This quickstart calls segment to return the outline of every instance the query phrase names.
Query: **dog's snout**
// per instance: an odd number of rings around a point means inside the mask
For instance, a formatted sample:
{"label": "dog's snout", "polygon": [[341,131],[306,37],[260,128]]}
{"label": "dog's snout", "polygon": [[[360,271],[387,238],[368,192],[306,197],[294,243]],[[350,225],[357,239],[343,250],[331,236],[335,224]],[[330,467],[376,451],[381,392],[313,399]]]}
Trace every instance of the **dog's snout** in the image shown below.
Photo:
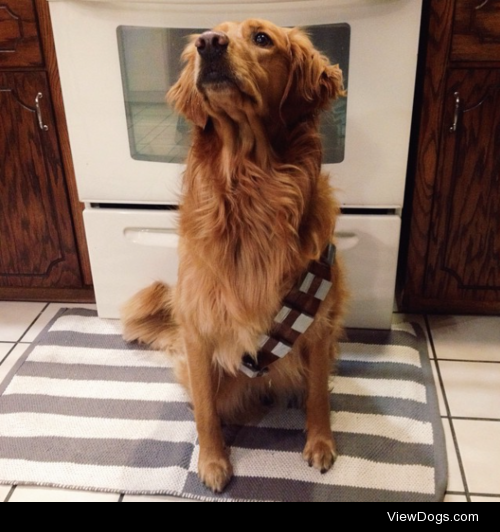
{"label": "dog's snout", "polygon": [[211,57],[224,54],[227,50],[229,43],[229,38],[225,33],[212,31],[207,31],[198,37],[195,44],[199,54],[203,57]]}

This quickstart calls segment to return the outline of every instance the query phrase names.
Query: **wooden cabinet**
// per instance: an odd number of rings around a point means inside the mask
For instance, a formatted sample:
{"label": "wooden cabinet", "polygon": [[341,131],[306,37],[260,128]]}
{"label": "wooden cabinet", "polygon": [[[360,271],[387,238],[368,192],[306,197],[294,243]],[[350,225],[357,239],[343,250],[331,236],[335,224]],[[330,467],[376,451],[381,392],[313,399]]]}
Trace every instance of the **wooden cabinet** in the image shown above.
{"label": "wooden cabinet", "polygon": [[81,276],[74,238],[70,211],[57,143],[57,134],[50,106],[50,91],[44,72],[0,73],[0,107],[2,114],[0,129],[0,284],[5,287],[39,287],[78,288],[82,286]]}
{"label": "wooden cabinet", "polygon": [[53,94],[58,94],[58,81],[55,56],[50,57],[50,27],[46,2],[31,0],[3,0],[0,6],[0,273],[0,299],[26,299],[88,301],[93,299],[90,276],[85,273],[87,260],[85,243],[79,240],[78,228],[82,226],[81,207],[74,198],[76,194],[69,154],[63,157],[62,142],[66,133],[60,104],[58,121]]}
{"label": "wooden cabinet", "polygon": [[500,2],[496,0],[458,0],[455,7],[451,57],[452,61],[498,61],[500,56]]}
{"label": "wooden cabinet", "polygon": [[430,4],[428,45],[415,166],[414,183],[409,185],[414,195],[405,207],[413,209],[406,237],[410,239],[407,259],[402,275],[401,308],[409,312],[424,311],[466,313],[498,313],[500,309],[500,23],[500,1],[433,0]]}
{"label": "wooden cabinet", "polygon": [[3,0],[0,6],[0,68],[17,67],[43,67],[43,60],[39,37],[37,21],[33,3],[33,0]]}

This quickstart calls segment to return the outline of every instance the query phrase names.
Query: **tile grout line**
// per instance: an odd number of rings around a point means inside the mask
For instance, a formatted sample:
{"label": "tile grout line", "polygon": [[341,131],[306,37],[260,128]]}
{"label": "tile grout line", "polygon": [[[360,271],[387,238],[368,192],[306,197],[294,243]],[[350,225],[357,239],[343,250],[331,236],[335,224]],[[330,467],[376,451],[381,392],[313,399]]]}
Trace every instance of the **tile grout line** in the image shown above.
{"label": "tile grout line", "polygon": [[[0,368],[2,365],[7,359],[15,348],[16,348],[17,344],[18,343],[14,343],[11,348],[6,354],[2,360],[0,360]],[[10,341],[9,343],[11,343]]]}
{"label": "tile grout line", "polygon": [[[2,360],[0,360],[0,366],[3,364],[16,348],[18,345],[23,343],[22,341],[28,332],[46,310],[51,303],[46,303],[42,310],[39,313],[32,322],[31,322],[17,341],[10,342],[6,341],[1,343],[13,344],[12,348],[8,352]],[[24,345],[28,345],[32,342],[24,342]]]}
{"label": "tile grout line", "polygon": [[[472,497],[481,497],[496,498],[500,498],[500,494],[491,493],[471,492],[470,495]],[[451,491],[446,491],[446,495],[461,495],[465,496],[466,494],[465,493],[460,491],[450,490]]]}
{"label": "tile grout line", "polygon": [[[16,342],[4,342],[7,343],[12,343],[14,344],[3,359],[0,362],[0,366],[3,364],[16,348],[20,343],[21,345],[23,339],[31,328],[37,321],[50,305],[48,302],[42,309],[32,322],[25,330],[24,332]],[[6,497],[3,502],[7,504],[10,500],[17,486],[13,484]],[[32,342],[24,343],[28,345]]]}
{"label": "tile grout line", "polygon": [[[500,418],[487,418],[481,417],[459,416],[451,416],[451,419],[463,421],[473,421],[494,422],[500,422]],[[440,417],[448,419],[448,415],[441,415]]]}
{"label": "tile grout line", "polygon": [[500,364],[500,360],[498,361],[481,360],[463,359],[458,359],[438,358],[440,359],[435,359],[445,362],[458,362],[471,363],[492,364]]}
{"label": "tile grout line", "polygon": [[[1,343],[9,343],[9,344],[13,343],[12,347],[5,356],[0,362],[0,366],[3,364],[21,342],[29,330],[45,311],[48,307],[50,303],[46,303],[42,310],[39,313],[32,322],[25,330],[24,332],[18,340],[13,342],[0,342]],[[10,500],[16,488],[15,484],[13,485],[5,498],[3,502],[7,504]]]}
{"label": "tile grout line", "polygon": [[470,494],[460,451],[451,413],[446,393],[445,388],[440,369],[431,328],[427,314],[425,314],[424,318],[429,338],[429,340],[434,357],[436,369],[447,414],[446,418],[449,420],[450,428],[452,434],[454,447],[456,452],[461,475],[467,501],[471,503]]}
{"label": "tile grout line", "polygon": [[15,485],[13,485],[10,490],[3,502],[6,503],[8,503],[10,500],[17,486]]}
{"label": "tile grout line", "polygon": [[49,307],[50,303],[46,303],[42,310],[40,312],[33,321],[28,327],[19,339],[16,344],[21,343],[23,339],[29,331],[42,315],[47,309]]}

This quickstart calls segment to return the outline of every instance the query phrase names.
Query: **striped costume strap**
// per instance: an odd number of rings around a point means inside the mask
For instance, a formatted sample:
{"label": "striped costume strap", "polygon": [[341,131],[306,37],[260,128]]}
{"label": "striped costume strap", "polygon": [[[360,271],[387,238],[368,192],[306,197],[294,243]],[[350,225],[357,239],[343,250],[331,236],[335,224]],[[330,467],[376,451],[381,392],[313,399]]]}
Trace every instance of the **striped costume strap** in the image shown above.
{"label": "striped costume strap", "polygon": [[240,371],[251,378],[263,376],[269,371],[269,366],[289,353],[300,336],[305,333],[313,322],[322,302],[330,291],[332,284],[331,268],[335,261],[336,249],[333,244],[328,244],[318,261],[311,261],[307,269],[302,276],[300,280],[284,298],[282,307],[275,317],[271,330],[266,334],[262,335],[259,341],[259,348],[256,358],[248,353],[243,355]]}

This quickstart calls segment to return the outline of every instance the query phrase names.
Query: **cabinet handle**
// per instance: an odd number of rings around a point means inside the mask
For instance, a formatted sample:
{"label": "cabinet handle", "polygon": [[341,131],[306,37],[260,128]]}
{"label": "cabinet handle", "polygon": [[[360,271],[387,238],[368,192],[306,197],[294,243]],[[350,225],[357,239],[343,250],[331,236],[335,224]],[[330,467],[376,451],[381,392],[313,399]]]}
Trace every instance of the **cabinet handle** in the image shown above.
{"label": "cabinet handle", "polygon": [[457,131],[460,113],[461,103],[460,95],[458,91],[454,93],[455,101],[455,107],[454,120],[452,126],[450,127],[450,131],[451,133],[455,133]]}
{"label": "cabinet handle", "polygon": [[39,101],[43,98],[43,93],[38,93],[35,100],[36,109],[38,120],[39,126],[42,131],[48,131],[49,127],[48,126],[44,124],[41,110]]}
{"label": "cabinet handle", "polygon": [[489,3],[489,0],[485,0],[474,8],[477,10],[481,10],[484,7]]}

